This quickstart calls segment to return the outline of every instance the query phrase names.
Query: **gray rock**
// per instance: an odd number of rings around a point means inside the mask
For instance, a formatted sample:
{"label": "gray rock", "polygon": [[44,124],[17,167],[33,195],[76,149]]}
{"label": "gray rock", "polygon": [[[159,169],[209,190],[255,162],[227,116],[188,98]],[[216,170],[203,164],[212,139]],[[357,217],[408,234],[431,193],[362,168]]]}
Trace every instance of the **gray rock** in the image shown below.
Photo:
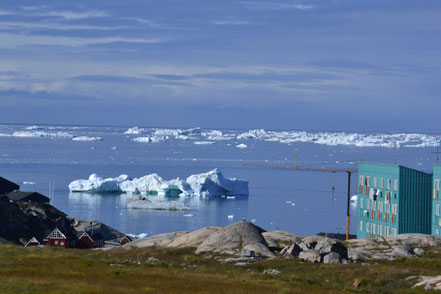
{"label": "gray rock", "polygon": [[308,249],[310,250],[307,250],[300,252],[299,257],[302,260],[314,263],[320,263],[321,261],[321,256],[319,252],[313,249]]}
{"label": "gray rock", "polygon": [[243,221],[221,228],[212,234],[197,248],[196,253],[198,254],[207,252],[211,252],[239,256],[242,249],[255,251],[257,256],[274,257],[276,256],[268,249],[267,244],[262,235],[264,230],[249,222]]}
{"label": "gray rock", "polygon": [[162,246],[166,246],[172,242],[173,240],[182,235],[189,232],[178,232],[166,233],[145,238],[136,240],[133,242],[128,243],[122,247],[129,248],[136,247],[140,248],[145,247]]}
{"label": "gray rock", "polygon": [[279,249],[290,246],[292,244],[297,242],[300,238],[299,236],[291,233],[290,232],[280,231],[276,230],[278,231],[264,232],[262,234],[269,247],[279,248]]}
{"label": "gray rock", "polygon": [[196,248],[202,244],[205,240],[207,238],[212,234],[220,229],[220,227],[206,227],[201,229],[183,234],[177,237],[168,244],[165,246],[170,247],[177,248],[188,247],[192,247]]}
{"label": "gray rock", "polygon": [[425,251],[423,249],[419,248],[415,248],[413,251],[417,256],[421,256],[425,254]]}
{"label": "gray rock", "polygon": [[411,256],[413,252],[413,251],[410,246],[394,246],[391,255],[391,257],[395,258],[400,257],[405,257],[407,258]]}
{"label": "gray rock", "polygon": [[332,252],[340,254],[340,258],[348,259],[348,252],[346,247],[339,241],[338,240],[324,237],[324,238],[317,243],[314,249],[320,252],[320,254],[324,255]]}
{"label": "gray rock", "polygon": [[328,264],[337,264],[341,263],[341,257],[339,253],[335,252],[331,252],[327,254],[323,257],[323,263]]}
{"label": "gray rock", "polygon": [[263,274],[275,275],[279,275],[280,273],[280,271],[275,269],[267,269],[263,271]]}
{"label": "gray rock", "polygon": [[413,248],[418,247],[426,247],[441,246],[441,238],[436,236],[426,235],[422,234],[418,234],[412,233],[414,234],[402,234],[394,236],[389,236],[384,238],[386,242],[388,242],[391,246],[404,245],[409,246]]}
{"label": "gray rock", "polygon": [[291,246],[287,247],[286,247],[279,253],[283,256],[287,258],[295,257],[299,255],[299,253],[303,250],[296,244],[292,244]]}

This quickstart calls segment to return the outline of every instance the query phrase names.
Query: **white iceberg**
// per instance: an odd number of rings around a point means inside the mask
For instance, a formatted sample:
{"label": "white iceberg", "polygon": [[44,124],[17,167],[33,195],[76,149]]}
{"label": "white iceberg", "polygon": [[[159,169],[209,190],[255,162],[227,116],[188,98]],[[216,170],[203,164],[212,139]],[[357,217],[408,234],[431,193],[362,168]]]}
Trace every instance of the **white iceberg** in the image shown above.
{"label": "white iceberg", "polygon": [[104,179],[94,174],[90,175],[89,180],[75,180],[69,184],[69,191],[74,192],[99,193],[124,193],[154,195],[162,195],[168,197],[191,196],[220,196],[224,195],[228,196],[249,195],[248,185],[248,181],[231,178],[225,178],[219,169],[215,169],[209,172],[190,176],[185,181],[179,178],[173,179],[168,181],[164,180],[157,174],[150,174],[139,178],[131,179],[126,175],[122,175],[118,177]]}
{"label": "white iceberg", "polygon": [[357,202],[358,198],[358,195],[355,195],[351,196],[350,200],[352,201],[350,202]]}
{"label": "white iceberg", "polygon": [[135,126],[135,127],[130,128],[123,133],[126,134],[133,134],[138,135],[143,133],[144,131],[144,129],[140,128]]}
{"label": "white iceberg", "polygon": [[35,138],[63,138],[70,139],[74,137],[72,134],[65,132],[55,132],[35,131],[17,131],[12,134],[12,136],[16,137]]}
{"label": "white iceberg", "polygon": [[72,138],[73,141],[99,141],[104,140],[100,137],[95,137],[83,136],[80,136]]}
{"label": "white iceberg", "polygon": [[247,145],[242,143],[242,144],[237,145],[236,147],[239,148],[243,149],[249,147]]}
{"label": "white iceberg", "polygon": [[224,177],[220,170],[217,168],[209,172],[191,176],[186,179],[186,181],[191,187],[193,194],[203,196],[213,196],[232,195],[230,196],[239,195],[249,195],[248,185],[248,181],[236,179],[237,178],[224,178]]}

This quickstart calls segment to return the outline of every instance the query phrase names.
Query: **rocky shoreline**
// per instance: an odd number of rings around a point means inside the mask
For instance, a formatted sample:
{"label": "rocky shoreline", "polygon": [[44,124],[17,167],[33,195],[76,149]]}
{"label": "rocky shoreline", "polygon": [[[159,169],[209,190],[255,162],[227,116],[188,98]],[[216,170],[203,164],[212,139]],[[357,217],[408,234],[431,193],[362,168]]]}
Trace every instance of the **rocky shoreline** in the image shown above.
{"label": "rocky shoreline", "polygon": [[137,240],[126,245],[122,248],[138,248],[153,247],[176,248],[194,248],[194,254],[204,254],[208,258],[214,258],[224,262],[230,262],[240,265],[248,263],[258,259],[290,259],[297,258],[306,262],[334,264],[344,264],[356,262],[363,262],[374,259],[382,259],[391,260],[402,257],[409,258],[424,255],[427,248],[439,248],[441,244],[441,238],[429,235],[415,234],[405,234],[380,238],[353,239],[348,241],[342,241],[324,236],[316,235],[301,237],[292,233],[283,231],[273,231],[269,232],[249,222],[243,221],[223,227],[207,227],[194,231],[176,232],[166,233]]}

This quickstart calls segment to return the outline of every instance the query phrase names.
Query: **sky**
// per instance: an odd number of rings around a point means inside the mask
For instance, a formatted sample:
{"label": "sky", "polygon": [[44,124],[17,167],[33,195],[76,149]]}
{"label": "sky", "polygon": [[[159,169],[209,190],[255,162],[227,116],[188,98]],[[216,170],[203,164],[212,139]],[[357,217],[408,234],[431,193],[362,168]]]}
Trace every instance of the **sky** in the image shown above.
{"label": "sky", "polygon": [[300,130],[441,132],[441,1],[437,0],[221,0],[105,0],[83,1],[44,0],[40,1],[2,0],[0,7],[0,123],[11,123],[183,127],[230,128],[258,128]]}

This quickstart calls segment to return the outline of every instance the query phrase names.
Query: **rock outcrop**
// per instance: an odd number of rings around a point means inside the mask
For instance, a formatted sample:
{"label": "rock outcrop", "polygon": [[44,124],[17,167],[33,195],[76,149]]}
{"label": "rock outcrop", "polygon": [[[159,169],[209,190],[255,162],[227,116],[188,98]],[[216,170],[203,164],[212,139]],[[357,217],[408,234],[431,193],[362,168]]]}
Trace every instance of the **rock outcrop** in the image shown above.
{"label": "rock outcrop", "polygon": [[241,250],[245,250],[254,251],[257,256],[270,257],[275,257],[274,253],[270,251],[262,234],[265,231],[251,223],[243,221],[221,228],[212,234],[197,248],[196,253],[214,253],[234,255],[240,255]]}
{"label": "rock outcrop", "polygon": [[347,241],[348,249],[348,258],[355,260],[382,259],[394,260],[393,259],[401,257],[410,257],[414,255],[421,255],[425,253],[420,247],[436,247],[441,246],[441,238],[435,236],[420,234],[401,234],[401,235],[382,237],[384,238],[371,238],[355,239]]}
{"label": "rock outcrop", "polygon": [[40,242],[47,237],[49,233],[57,227],[74,233],[78,231],[89,230],[93,229],[95,233],[98,232],[107,240],[115,239],[124,236],[122,233],[108,226],[98,222],[91,222],[73,218],[68,218],[65,214],[48,203],[30,202],[22,202],[18,203],[10,202],[8,198],[4,197],[0,199],[0,238],[16,244],[24,245],[33,237],[37,238]]}

